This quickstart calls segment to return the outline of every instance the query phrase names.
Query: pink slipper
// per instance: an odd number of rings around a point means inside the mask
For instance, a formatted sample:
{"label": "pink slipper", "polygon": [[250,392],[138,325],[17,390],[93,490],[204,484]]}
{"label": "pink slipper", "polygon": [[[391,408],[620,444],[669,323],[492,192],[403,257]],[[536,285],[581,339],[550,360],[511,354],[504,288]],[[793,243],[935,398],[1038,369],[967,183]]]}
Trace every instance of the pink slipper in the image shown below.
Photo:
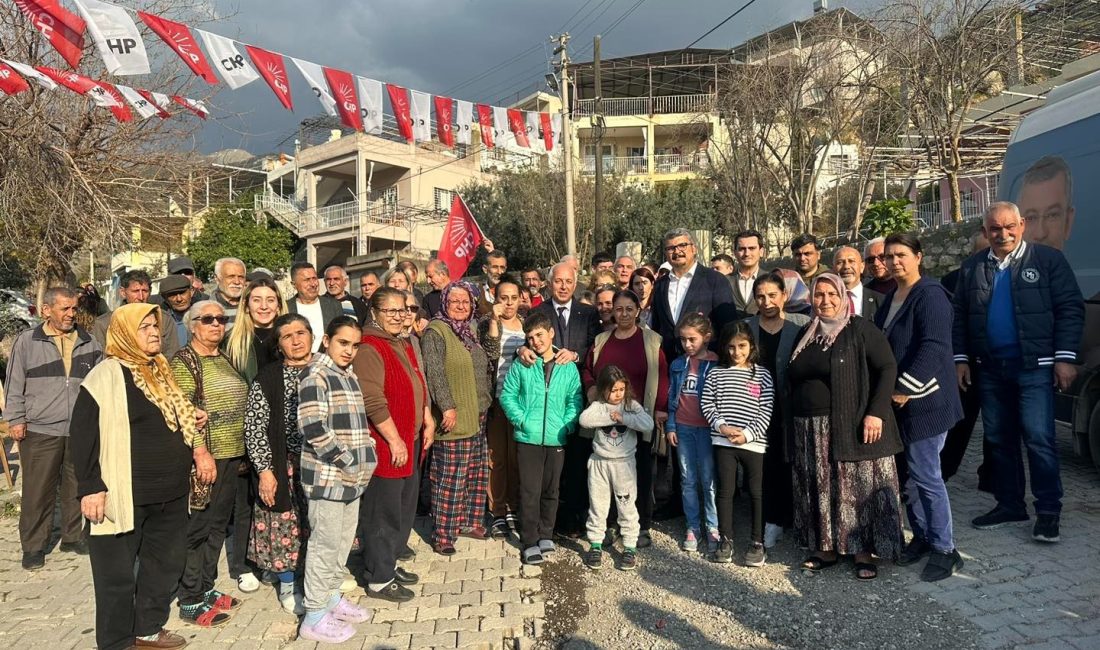
{"label": "pink slipper", "polygon": [[372,617],[372,613],[369,609],[353,604],[344,598],[341,598],[339,602],[329,613],[334,617],[347,623],[354,624],[363,623],[369,621]]}
{"label": "pink slipper", "polygon": [[302,624],[299,630],[299,638],[318,642],[335,644],[345,642],[354,636],[355,630],[348,624],[336,618],[333,612],[328,612],[314,627]]}

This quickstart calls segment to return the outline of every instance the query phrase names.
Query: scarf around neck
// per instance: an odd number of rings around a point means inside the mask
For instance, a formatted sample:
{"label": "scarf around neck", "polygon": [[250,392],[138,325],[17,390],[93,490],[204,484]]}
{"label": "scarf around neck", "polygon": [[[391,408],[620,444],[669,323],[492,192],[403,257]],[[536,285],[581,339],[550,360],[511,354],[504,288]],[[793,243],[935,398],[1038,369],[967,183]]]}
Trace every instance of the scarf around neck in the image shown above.
{"label": "scarf around neck", "polygon": [[819,283],[826,282],[834,286],[839,294],[840,302],[836,316],[829,318],[822,316],[814,306],[812,313],[812,319],[803,336],[796,347],[791,357],[791,361],[806,347],[812,342],[819,343],[824,350],[828,350],[834,343],[837,337],[850,321],[849,306],[849,300],[846,288],[839,276],[834,273],[825,273],[814,279],[810,291],[811,296]]}
{"label": "scarf around neck", "polygon": [[[442,309],[436,319],[446,324],[459,339],[468,351],[476,347],[478,343],[472,328],[473,318],[479,294],[477,288],[469,282],[459,280],[451,282],[441,292]],[[454,290],[460,290],[468,293],[471,303],[470,315],[467,319],[459,321],[450,317],[447,313],[447,306],[448,298]]]}

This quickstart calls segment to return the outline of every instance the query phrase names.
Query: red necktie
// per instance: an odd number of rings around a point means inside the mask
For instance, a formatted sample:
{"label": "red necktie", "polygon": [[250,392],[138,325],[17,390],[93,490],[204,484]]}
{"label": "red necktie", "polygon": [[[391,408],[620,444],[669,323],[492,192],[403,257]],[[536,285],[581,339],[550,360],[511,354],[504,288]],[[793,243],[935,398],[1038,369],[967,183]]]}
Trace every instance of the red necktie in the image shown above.
{"label": "red necktie", "polygon": [[847,290],[847,294],[849,301],[849,307],[848,312],[849,316],[856,315],[855,302],[855,298],[854,294],[851,290]]}

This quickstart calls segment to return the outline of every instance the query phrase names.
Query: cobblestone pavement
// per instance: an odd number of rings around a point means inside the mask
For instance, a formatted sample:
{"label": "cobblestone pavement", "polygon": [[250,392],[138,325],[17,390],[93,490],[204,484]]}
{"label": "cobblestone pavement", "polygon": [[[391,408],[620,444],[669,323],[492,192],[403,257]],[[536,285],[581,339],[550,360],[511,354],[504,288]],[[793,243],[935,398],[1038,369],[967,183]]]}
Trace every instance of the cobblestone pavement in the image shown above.
{"label": "cobblestone pavement", "polygon": [[[702,594],[727,580],[717,573],[693,584],[704,563],[675,552],[673,539],[658,531],[656,548],[642,552],[642,570],[631,576],[609,569],[597,576],[569,570],[577,560],[567,548],[544,571],[520,566],[517,550],[508,543],[459,540],[458,554],[449,559],[433,554],[418,532],[409,540],[418,555],[408,568],[422,577],[413,602],[397,605],[366,598],[361,589],[350,594],[376,612],[371,622],[358,626],[359,635],[339,648],[532,647],[535,635],[548,629],[578,642],[581,647],[844,647],[845,630],[831,630],[830,642],[817,641],[815,616],[808,617],[807,632],[791,637],[771,632],[790,623],[783,612],[827,608],[830,589],[854,590],[862,600],[889,606],[898,592],[926,607],[922,616],[942,615],[959,645],[945,647],[1098,649],[1100,640],[1100,472],[1072,453],[1066,431],[1061,436],[1065,498],[1060,544],[1041,545],[1030,540],[1030,525],[979,532],[968,521],[992,507],[991,496],[977,492],[975,470],[981,454],[978,430],[961,472],[949,483],[959,548],[967,563],[962,573],[936,585],[917,581],[918,568],[885,567],[877,584],[856,584],[847,571],[806,579],[789,570],[802,555],[788,538],[768,560],[775,576],[734,566],[721,569],[741,583],[767,582],[756,587],[759,603],[739,604],[739,612]],[[94,600],[87,558],[54,552],[47,556],[46,568],[33,573],[21,570],[16,517],[0,517],[0,648],[94,648]],[[227,577],[223,559],[219,588],[246,600],[230,624],[218,630],[200,630],[170,618],[168,628],[185,634],[196,648],[314,648],[315,644],[295,641],[296,619],[281,611],[270,588],[242,596]],[[860,647],[926,647],[931,638],[905,639],[905,613],[898,613],[897,626],[877,629]],[[720,615],[727,626],[746,618],[754,633],[743,641],[725,628],[710,627]],[[661,528],[671,536],[679,535],[680,521]],[[610,636],[592,628],[609,626],[607,613],[615,623]],[[690,630],[685,638],[672,634],[680,623]],[[563,613],[574,618],[561,623]]]}

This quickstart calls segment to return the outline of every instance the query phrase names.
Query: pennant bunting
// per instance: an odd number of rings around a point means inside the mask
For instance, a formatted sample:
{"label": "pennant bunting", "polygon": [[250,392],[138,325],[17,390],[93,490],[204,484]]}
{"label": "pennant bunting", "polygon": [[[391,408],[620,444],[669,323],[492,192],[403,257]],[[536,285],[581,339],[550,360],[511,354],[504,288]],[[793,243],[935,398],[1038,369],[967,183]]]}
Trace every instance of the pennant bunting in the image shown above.
{"label": "pennant bunting", "polygon": [[526,126],[526,122],[522,111],[515,109],[506,109],[506,117],[511,134],[518,146],[526,148],[530,148],[530,142],[527,135]]}
{"label": "pennant bunting", "polygon": [[546,112],[541,112],[539,115],[540,123],[541,127],[540,134],[543,140],[546,151],[552,151],[554,144],[554,132],[552,124],[551,115]]}
{"label": "pennant bunting", "polygon": [[156,109],[159,118],[166,119],[172,116],[166,109],[171,100],[165,95],[148,91],[148,90],[139,89],[136,91]]}
{"label": "pennant bunting", "polygon": [[320,65],[310,62],[292,58],[292,60],[309,85],[320,102],[326,113],[331,116],[336,116],[337,112],[336,101],[329,91],[327,86],[322,68]]}
{"label": "pennant bunting", "polygon": [[231,39],[202,30],[197,30],[204,47],[220,76],[230,88],[236,90],[261,77],[242,53],[237,49],[236,42]]}
{"label": "pennant bunting", "polygon": [[144,12],[137,11],[139,18],[171,48],[195,74],[210,84],[217,84],[217,77],[190,30],[186,25],[158,16]]}
{"label": "pennant bunting", "polygon": [[36,66],[37,70],[59,84],[78,94],[91,98],[97,106],[110,109],[118,121],[128,121],[132,120],[132,114],[119,93],[111,84],[94,80],[78,73],[70,71],[62,71],[45,66]]}
{"label": "pennant bunting", "polygon": [[25,80],[28,79],[34,80],[38,85],[47,90],[56,90],[57,84],[51,77],[32,67],[25,64],[4,59],[0,59],[4,63],[20,74]]}
{"label": "pennant bunting", "polygon": [[79,94],[86,94],[96,85],[94,81],[87,77],[78,73],[69,71],[69,72],[59,70],[45,66],[36,66],[36,70],[45,75],[57,83]]}
{"label": "pennant bunting", "polygon": [[332,95],[336,101],[336,107],[342,122],[347,127],[358,131],[362,130],[362,121],[358,96],[356,90],[356,86],[353,76],[348,72],[332,68],[324,67],[323,72],[330,89]]}
{"label": "pennant bunting", "polygon": [[109,73],[115,75],[126,75],[149,74],[150,67],[143,40],[137,27],[127,11],[120,7],[97,0],[73,0],[83,18]]}
{"label": "pennant bunting", "polygon": [[86,26],[83,19],[60,6],[56,0],[14,0],[17,6],[31,22],[35,29],[44,35],[72,68],[78,68],[84,46],[83,36]]}
{"label": "pennant bunting", "polygon": [[245,45],[246,50],[250,57],[255,68],[268,84],[282,105],[287,109],[293,111],[293,107],[288,75],[283,55],[250,45]]}
{"label": "pennant bunting", "polygon": [[552,139],[555,144],[555,146],[562,143],[562,115],[559,113],[555,113],[551,115],[551,127]]}
{"label": "pennant bunting", "polygon": [[386,88],[400,133],[406,140],[412,142],[414,138],[412,120],[410,112],[409,99],[407,90],[403,87],[390,84],[386,84]]}
{"label": "pennant bunting", "polygon": [[493,122],[493,138],[497,146],[504,147],[515,144],[515,137],[511,131],[508,116],[508,109],[502,107],[492,106]]}
{"label": "pennant bunting", "polygon": [[453,125],[453,100],[449,97],[435,96],[434,100],[436,116],[437,130],[437,136],[440,142],[453,149],[455,144]]}
{"label": "pennant bunting", "polygon": [[416,141],[426,142],[431,141],[431,97],[429,94],[414,90],[409,92],[411,103],[411,115],[413,123],[413,134]]}
{"label": "pennant bunting", "polygon": [[455,194],[449,213],[448,219],[438,251],[438,259],[446,264],[453,277],[462,277],[477,254],[479,245],[483,239],[483,234],[472,214],[460,195]]}
{"label": "pennant bunting", "polygon": [[115,116],[119,121],[124,122],[132,121],[133,117],[132,111],[125,101],[119,90],[112,84],[105,82],[99,81],[94,83],[97,85],[90,92],[97,104],[99,103],[98,97],[102,97],[105,105]]}
{"label": "pennant bunting", "polygon": [[541,147],[542,140],[540,123],[539,118],[539,114],[536,112],[525,111],[524,114],[526,122],[525,129],[529,142],[531,148],[537,149]]}
{"label": "pennant bunting", "polygon": [[177,95],[174,95],[170,98],[175,102],[186,108],[203,120],[208,119],[209,111],[205,105],[201,100],[195,100]]}
{"label": "pennant bunting", "polygon": [[456,116],[457,142],[461,144],[469,146],[472,141],[471,137],[473,120],[473,105],[470,101],[458,100],[456,103]]}
{"label": "pennant bunting", "polygon": [[368,134],[381,134],[383,126],[382,83],[379,81],[358,76],[357,80],[360,105],[360,112],[364,131]]}
{"label": "pennant bunting", "polygon": [[26,80],[21,76],[10,66],[0,62],[0,90],[10,96],[30,89],[30,87]]}
{"label": "pennant bunting", "polygon": [[493,114],[492,107],[482,104],[477,105],[478,120],[480,127],[481,139],[484,146],[491,149],[495,147],[496,143],[494,138],[493,119]]}
{"label": "pennant bunting", "polygon": [[115,85],[118,91],[129,103],[137,113],[142,120],[155,116],[159,114],[158,108],[151,103],[136,90],[130,87],[122,85]]}

